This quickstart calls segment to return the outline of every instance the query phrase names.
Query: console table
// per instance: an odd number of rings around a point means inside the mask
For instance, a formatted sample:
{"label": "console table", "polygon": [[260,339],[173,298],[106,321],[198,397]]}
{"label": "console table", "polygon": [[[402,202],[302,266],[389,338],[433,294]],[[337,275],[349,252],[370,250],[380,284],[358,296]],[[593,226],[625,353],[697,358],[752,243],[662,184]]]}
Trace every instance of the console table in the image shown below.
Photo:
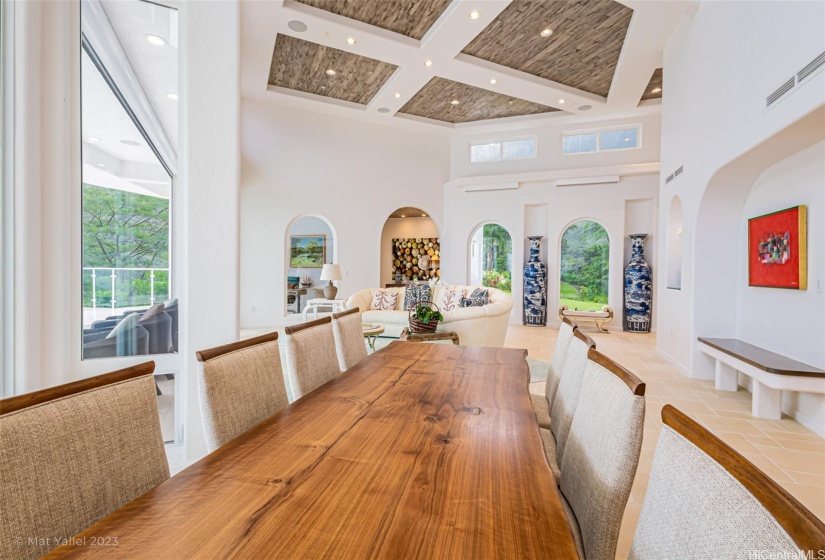
{"label": "console table", "polygon": [[313,312],[313,319],[317,319],[319,308],[323,308],[332,313],[346,311],[346,299],[333,299],[315,298],[307,301],[306,306],[303,311],[304,322],[308,320],[308,313]]}

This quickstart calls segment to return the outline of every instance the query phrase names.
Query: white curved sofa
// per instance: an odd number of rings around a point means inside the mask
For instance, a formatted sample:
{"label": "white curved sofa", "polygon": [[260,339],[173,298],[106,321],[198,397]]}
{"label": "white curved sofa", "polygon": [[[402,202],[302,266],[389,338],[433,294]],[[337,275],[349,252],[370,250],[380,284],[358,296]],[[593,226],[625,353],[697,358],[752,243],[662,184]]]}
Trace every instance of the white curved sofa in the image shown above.
{"label": "white curved sofa", "polygon": [[[511,295],[494,288],[482,287],[488,291],[492,303],[479,307],[460,307],[451,311],[444,311],[442,303],[443,295],[446,290],[465,290],[468,296],[477,286],[451,285],[440,285],[433,288],[432,301],[441,309],[445,321],[439,322],[437,332],[450,331],[458,333],[461,345],[500,347],[504,344],[514,299]],[[379,289],[372,288],[355,292],[347,301],[347,308],[361,308],[363,322],[382,324],[385,328],[384,336],[398,337],[403,329],[409,325],[409,312],[403,309],[405,292],[406,288],[386,288],[381,291],[398,292],[398,300],[393,310],[380,310],[372,309],[373,294]]]}

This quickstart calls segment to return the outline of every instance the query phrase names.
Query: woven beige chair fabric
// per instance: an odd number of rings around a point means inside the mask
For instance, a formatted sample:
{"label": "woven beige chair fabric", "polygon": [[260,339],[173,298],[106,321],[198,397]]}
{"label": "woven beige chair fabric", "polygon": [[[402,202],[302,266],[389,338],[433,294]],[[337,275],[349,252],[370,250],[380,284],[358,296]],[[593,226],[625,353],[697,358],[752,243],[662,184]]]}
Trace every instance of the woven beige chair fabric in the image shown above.
{"label": "woven beige chair fabric", "polygon": [[643,506],[629,556],[631,560],[687,559],[822,558],[825,550],[825,524],[776,483],[736,452],[695,422],[667,404],[662,411],[663,422],[655,452]]}
{"label": "woven beige chair fabric", "polygon": [[[17,559],[38,558],[68,539],[169,478],[169,469],[164,449],[153,376],[154,364],[149,361],[145,374],[56,398],[17,410],[7,405],[13,398],[0,402],[0,409],[8,412],[0,416],[0,558]],[[120,373],[114,373],[51,389],[57,392],[65,387],[77,386]],[[45,394],[41,391],[30,395]]]}
{"label": "woven beige chair fabric", "polygon": [[531,395],[533,407],[537,415],[540,428],[550,429],[550,411],[557,389],[568,349],[573,336],[575,325],[567,319],[560,326],[550,363],[528,358],[527,362],[531,372],[531,377],[539,371],[545,375],[545,396]]}
{"label": "woven beige chair fabric", "polygon": [[211,452],[248,430],[286,406],[288,402],[276,333],[234,344],[235,348],[222,353],[218,348],[216,357],[209,357],[208,351],[199,353],[198,384],[201,413],[208,449]]}
{"label": "woven beige chair fabric", "polygon": [[338,361],[334,336],[330,317],[284,329],[287,334],[287,371],[295,400],[311,392],[341,373]]}
{"label": "woven beige chair fabric", "polygon": [[333,314],[333,331],[335,339],[336,349],[340,371],[345,371],[352,367],[367,356],[366,344],[364,339],[360,309],[356,308],[343,313]]}
{"label": "woven beige chair fabric", "polygon": [[573,513],[570,524],[581,533],[579,556],[588,560],[614,560],[621,521],[636,471],[641,450],[645,406],[644,385],[633,375],[592,349],[585,371],[578,402],[561,461],[561,492]]}
{"label": "woven beige chair fabric", "polygon": [[574,336],[570,342],[561,371],[559,385],[551,408],[550,421],[550,427],[552,434],[556,441],[557,452],[557,463],[561,464],[567,437],[578,400],[584,373],[588,360],[587,355],[590,348],[595,347],[595,343],[585,334],[575,329]]}

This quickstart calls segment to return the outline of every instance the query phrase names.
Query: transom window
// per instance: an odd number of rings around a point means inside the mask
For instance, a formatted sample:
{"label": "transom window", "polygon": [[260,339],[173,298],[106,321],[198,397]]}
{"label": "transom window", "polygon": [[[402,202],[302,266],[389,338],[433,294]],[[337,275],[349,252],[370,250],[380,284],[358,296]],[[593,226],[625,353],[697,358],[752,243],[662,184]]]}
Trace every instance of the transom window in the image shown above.
{"label": "transom window", "polygon": [[562,147],[564,155],[588,153],[616,150],[635,149],[639,148],[640,127],[636,126],[622,129],[613,129],[563,135]]}
{"label": "transom window", "polygon": [[536,141],[534,137],[496,142],[492,142],[476,144],[471,144],[470,149],[470,163],[492,162],[505,160],[526,159],[536,157]]}

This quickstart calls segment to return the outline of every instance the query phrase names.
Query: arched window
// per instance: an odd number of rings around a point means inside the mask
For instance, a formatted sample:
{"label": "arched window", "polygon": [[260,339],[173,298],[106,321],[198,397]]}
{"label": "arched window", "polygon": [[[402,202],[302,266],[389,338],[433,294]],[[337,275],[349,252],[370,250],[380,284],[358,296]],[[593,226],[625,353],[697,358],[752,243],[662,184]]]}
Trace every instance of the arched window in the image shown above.
{"label": "arched window", "polygon": [[678,196],[674,196],[671,203],[668,219],[667,238],[667,288],[672,289],[681,289],[682,255],[682,208],[680,200]]}
{"label": "arched window", "polygon": [[512,239],[508,229],[498,224],[491,223],[479,227],[474,233],[471,239],[470,250],[470,284],[475,285],[481,285],[496,288],[508,293],[512,291]]}
{"label": "arched window", "polygon": [[562,234],[560,256],[560,305],[567,305],[569,309],[588,310],[600,310],[602,306],[608,304],[609,264],[609,240],[606,230],[596,222],[588,220],[581,220],[570,225]]}

